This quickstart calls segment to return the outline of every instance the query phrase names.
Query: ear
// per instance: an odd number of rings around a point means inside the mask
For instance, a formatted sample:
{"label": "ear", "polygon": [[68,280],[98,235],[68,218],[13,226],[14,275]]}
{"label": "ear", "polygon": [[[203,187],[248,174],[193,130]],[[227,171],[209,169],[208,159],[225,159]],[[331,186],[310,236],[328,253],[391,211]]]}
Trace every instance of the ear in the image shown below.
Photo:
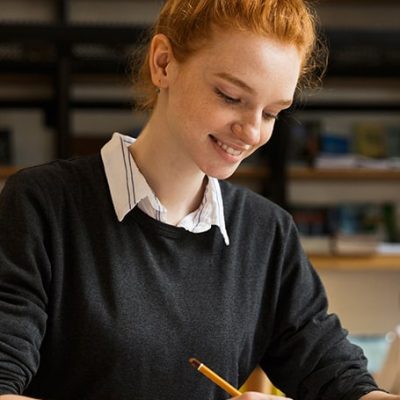
{"label": "ear", "polygon": [[151,42],[150,51],[149,65],[151,74],[151,78],[154,85],[159,88],[164,88],[168,87],[168,66],[174,58],[172,48],[170,41],[166,35],[162,34],[156,34],[153,38]]}

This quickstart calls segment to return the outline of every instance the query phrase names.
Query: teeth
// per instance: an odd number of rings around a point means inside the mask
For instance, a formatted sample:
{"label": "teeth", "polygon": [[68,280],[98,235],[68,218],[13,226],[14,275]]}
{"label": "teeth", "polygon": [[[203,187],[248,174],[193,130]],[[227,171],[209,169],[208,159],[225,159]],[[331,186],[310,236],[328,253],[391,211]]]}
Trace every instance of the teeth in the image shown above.
{"label": "teeth", "polygon": [[236,150],[217,140],[217,144],[226,152],[231,155],[236,156],[237,156],[241,155],[242,151]]}

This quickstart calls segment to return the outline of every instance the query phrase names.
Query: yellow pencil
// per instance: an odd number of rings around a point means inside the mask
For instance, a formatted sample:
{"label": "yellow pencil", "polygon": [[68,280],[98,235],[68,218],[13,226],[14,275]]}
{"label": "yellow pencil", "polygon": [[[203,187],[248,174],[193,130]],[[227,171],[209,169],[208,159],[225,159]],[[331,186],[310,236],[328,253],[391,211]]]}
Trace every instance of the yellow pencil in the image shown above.
{"label": "yellow pencil", "polygon": [[195,358],[190,358],[189,361],[191,365],[208,378],[221,388],[234,397],[239,396],[242,394],[240,391],[227,382],[206,366]]}

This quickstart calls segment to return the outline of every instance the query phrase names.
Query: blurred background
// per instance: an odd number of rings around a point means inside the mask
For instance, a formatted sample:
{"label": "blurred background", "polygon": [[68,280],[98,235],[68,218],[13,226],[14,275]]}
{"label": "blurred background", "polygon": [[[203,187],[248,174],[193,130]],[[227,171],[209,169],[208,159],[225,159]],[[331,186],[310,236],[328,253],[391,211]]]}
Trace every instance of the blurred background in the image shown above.
{"label": "blurred background", "polygon": [[[242,165],[232,179],[272,199],[291,212],[299,228],[305,249],[326,286],[332,312],[337,312],[354,339],[371,352],[370,370],[379,370],[389,342],[387,336],[400,321],[400,23],[400,1],[321,0],[315,3],[330,52],[329,65],[322,87],[304,94],[278,121],[271,143]],[[136,136],[147,119],[144,113],[133,111],[135,96],[130,84],[132,54],[143,40],[162,3],[155,0],[0,0],[0,188],[9,175],[21,168],[53,160],[97,152],[114,131]]]}

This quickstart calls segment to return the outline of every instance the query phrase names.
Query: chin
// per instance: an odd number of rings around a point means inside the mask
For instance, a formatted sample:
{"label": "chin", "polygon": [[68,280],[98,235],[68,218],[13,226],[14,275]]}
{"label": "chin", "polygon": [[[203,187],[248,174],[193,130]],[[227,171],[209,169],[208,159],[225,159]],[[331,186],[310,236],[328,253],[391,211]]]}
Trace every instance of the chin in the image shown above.
{"label": "chin", "polygon": [[208,176],[221,180],[224,180],[229,178],[233,175],[237,168],[237,165],[235,168],[231,168],[227,169],[216,168],[212,170],[204,171],[204,173]]}

